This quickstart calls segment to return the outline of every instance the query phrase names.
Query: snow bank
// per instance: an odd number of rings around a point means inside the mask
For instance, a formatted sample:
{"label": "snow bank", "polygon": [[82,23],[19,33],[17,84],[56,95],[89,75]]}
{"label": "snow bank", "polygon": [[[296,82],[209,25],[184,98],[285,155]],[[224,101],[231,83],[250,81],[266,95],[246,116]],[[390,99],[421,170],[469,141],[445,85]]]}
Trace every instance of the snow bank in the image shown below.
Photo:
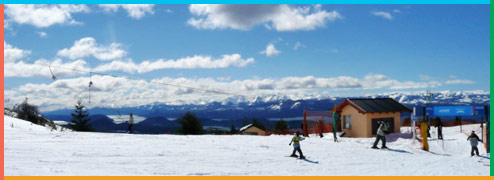
{"label": "snow bank", "polygon": [[[22,175],[149,175],[155,176],[166,175],[244,175],[248,176],[271,175],[293,176],[304,175],[475,175],[489,176],[489,155],[484,154],[485,158],[469,157],[469,148],[465,144],[466,138],[457,127],[444,129],[444,150],[442,142],[432,139],[430,152],[420,151],[420,144],[411,140],[407,134],[395,134],[388,136],[388,146],[391,150],[375,150],[370,148],[374,140],[373,138],[343,138],[337,143],[333,142],[332,135],[328,134],[323,138],[311,137],[301,142],[301,147],[308,160],[301,160],[289,157],[293,149],[289,144],[292,136],[276,135],[267,136],[225,135],[181,136],[175,135],[145,135],[72,132],[52,132],[46,129],[5,117],[5,176]],[[14,129],[9,126],[10,122],[14,122]]]}

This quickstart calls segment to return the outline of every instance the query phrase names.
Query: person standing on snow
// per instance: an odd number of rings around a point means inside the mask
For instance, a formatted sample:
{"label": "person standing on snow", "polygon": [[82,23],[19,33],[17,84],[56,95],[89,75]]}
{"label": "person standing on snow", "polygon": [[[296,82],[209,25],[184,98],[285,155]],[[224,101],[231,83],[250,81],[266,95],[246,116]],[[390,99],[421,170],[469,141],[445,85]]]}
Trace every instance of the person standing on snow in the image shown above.
{"label": "person standing on snow", "polygon": [[129,124],[128,129],[128,133],[131,134],[132,132],[132,127],[134,123],[134,120],[133,115],[134,114],[130,113],[130,117],[128,122]]}
{"label": "person standing on snow", "polygon": [[304,157],[300,147],[300,141],[304,140],[304,138],[302,137],[300,137],[300,133],[301,132],[297,131],[291,141],[289,145],[293,144],[294,149],[292,154],[291,157],[297,157],[296,152],[297,150],[300,156],[298,157],[301,159],[305,159],[305,157]]}
{"label": "person standing on snow", "polygon": [[376,139],[373,146],[371,147],[374,149],[378,149],[377,145],[380,140],[382,141],[382,145],[381,149],[387,149],[386,144],[386,140],[385,136],[388,129],[388,126],[386,122],[380,121],[379,124],[380,124],[377,131]]}
{"label": "person standing on snow", "polygon": [[471,135],[467,138],[468,142],[469,140],[472,147],[471,150],[471,156],[474,156],[474,151],[477,156],[479,156],[479,151],[477,147],[478,143],[478,141],[480,141],[479,137],[475,134],[475,131],[472,131]]}
{"label": "person standing on snow", "polygon": [[443,139],[442,130],[443,125],[441,120],[439,119],[437,122],[436,127],[438,131],[438,139],[442,139],[441,140]]}

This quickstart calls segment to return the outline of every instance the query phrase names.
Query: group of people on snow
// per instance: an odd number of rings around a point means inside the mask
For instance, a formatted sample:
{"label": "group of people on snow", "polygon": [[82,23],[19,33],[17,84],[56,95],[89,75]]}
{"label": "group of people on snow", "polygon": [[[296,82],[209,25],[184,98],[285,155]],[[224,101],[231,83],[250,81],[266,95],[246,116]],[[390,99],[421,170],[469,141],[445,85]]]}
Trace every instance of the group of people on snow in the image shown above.
{"label": "group of people on snow", "polygon": [[[387,121],[379,121],[378,123],[379,125],[376,134],[376,139],[372,147],[371,148],[375,149],[379,149],[377,146],[380,140],[382,143],[381,149],[389,149],[386,145],[386,135],[389,134],[388,127],[389,129],[389,125]],[[300,141],[303,141],[305,138],[301,136],[299,131],[296,131],[289,144],[291,146],[293,143],[293,151],[290,157],[299,157],[300,159],[304,159],[305,157],[302,152],[300,145]],[[471,146],[471,156],[475,155],[479,156],[479,151],[477,147],[479,143],[480,139],[475,133],[475,131],[472,131],[470,135],[468,136],[467,141],[469,141]],[[443,139],[442,132],[442,127],[443,125],[441,121],[440,121],[436,123],[436,128],[438,128],[438,139]],[[299,156],[296,155],[296,152],[298,152]]]}

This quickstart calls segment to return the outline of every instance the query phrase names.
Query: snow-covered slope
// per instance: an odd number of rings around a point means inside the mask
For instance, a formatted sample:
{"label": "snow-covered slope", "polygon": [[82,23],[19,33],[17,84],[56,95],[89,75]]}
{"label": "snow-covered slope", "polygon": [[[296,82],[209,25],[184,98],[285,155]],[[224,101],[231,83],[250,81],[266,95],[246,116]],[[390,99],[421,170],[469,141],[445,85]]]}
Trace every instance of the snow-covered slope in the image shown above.
{"label": "snow-covered slope", "polygon": [[[9,129],[9,131],[17,132],[22,133],[33,131],[34,132],[49,132],[51,131],[51,127],[40,126],[32,123],[28,121],[18,119],[7,116],[4,116],[4,128],[5,130]],[[58,126],[57,126],[58,128],[60,127]]]}
{"label": "snow-covered slope", "polygon": [[465,135],[461,134],[458,127],[444,128],[444,151],[440,142],[431,139],[431,153],[419,150],[420,145],[411,141],[408,134],[393,134],[388,137],[388,146],[391,150],[375,150],[369,148],[374,140],[373,138],[342,138],[339,143],[334,143],[330,134],[323,138],[311,137],[300,143],[307,160],[303,160],[287,157],[293,149],[288,144],[292,136],[274,135],[270,136],[216,135],[189,136],[167,135],[140,135],[108,133],[59,132],[47,130],[41,127],[5,116],[5,147],[4,151],[5,175],[9,176],[16,175],[152,175],[156,176],[165,175],[485,175],[489,175],[488,156],[479,146],[485,157],[470,157]]}

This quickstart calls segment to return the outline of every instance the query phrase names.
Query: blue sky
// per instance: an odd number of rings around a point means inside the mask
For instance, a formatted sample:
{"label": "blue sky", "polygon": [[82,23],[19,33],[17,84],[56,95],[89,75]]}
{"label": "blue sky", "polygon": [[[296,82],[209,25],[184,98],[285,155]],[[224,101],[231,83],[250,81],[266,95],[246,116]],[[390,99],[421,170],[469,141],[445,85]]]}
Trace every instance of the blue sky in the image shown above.
{"label": "blue sky", "polygon": [[[156,81],[242,94],[251,97],[259,95],[279,94],[291,97],[328,96],[355,96],[367,94],[400,91],[442,91],[489,90],[489,5],[269,5],[265,6],[219,5],[162,5],[133,7],[103,6],[94,5],[65,7],[55,5],[23,6],[13,5],[5,8],[5,28],[6,58],[11,53],[5,66],[5,97],[17,101],[27,96],[38,104],[55,109],[64,107],[75,98],[85,98],[89,73],[71,72],[54,66],[125,76],[147,81],[139,85],[137,80],[123,80],[105,76],[95,77],[99,87],[95,87],[94,106],[147,104],[153,101],[169,103],[198,103],[229,98],[218,94],[213,95],[185,88],[163,87],[149,82]],[[47,66],[29,64],[37,61],[53,65],[53,71],[57,76],[57,81],[52,80]],[[173,92],[165,95],[158,90],[164,88]],[[85,42],[86,47],[77,46],[77,42]],[[158,64],[146,66],[143,61]],[[114,62],[113,66],[102,67]],[[109,94],[117,96],[110,99]]]}

